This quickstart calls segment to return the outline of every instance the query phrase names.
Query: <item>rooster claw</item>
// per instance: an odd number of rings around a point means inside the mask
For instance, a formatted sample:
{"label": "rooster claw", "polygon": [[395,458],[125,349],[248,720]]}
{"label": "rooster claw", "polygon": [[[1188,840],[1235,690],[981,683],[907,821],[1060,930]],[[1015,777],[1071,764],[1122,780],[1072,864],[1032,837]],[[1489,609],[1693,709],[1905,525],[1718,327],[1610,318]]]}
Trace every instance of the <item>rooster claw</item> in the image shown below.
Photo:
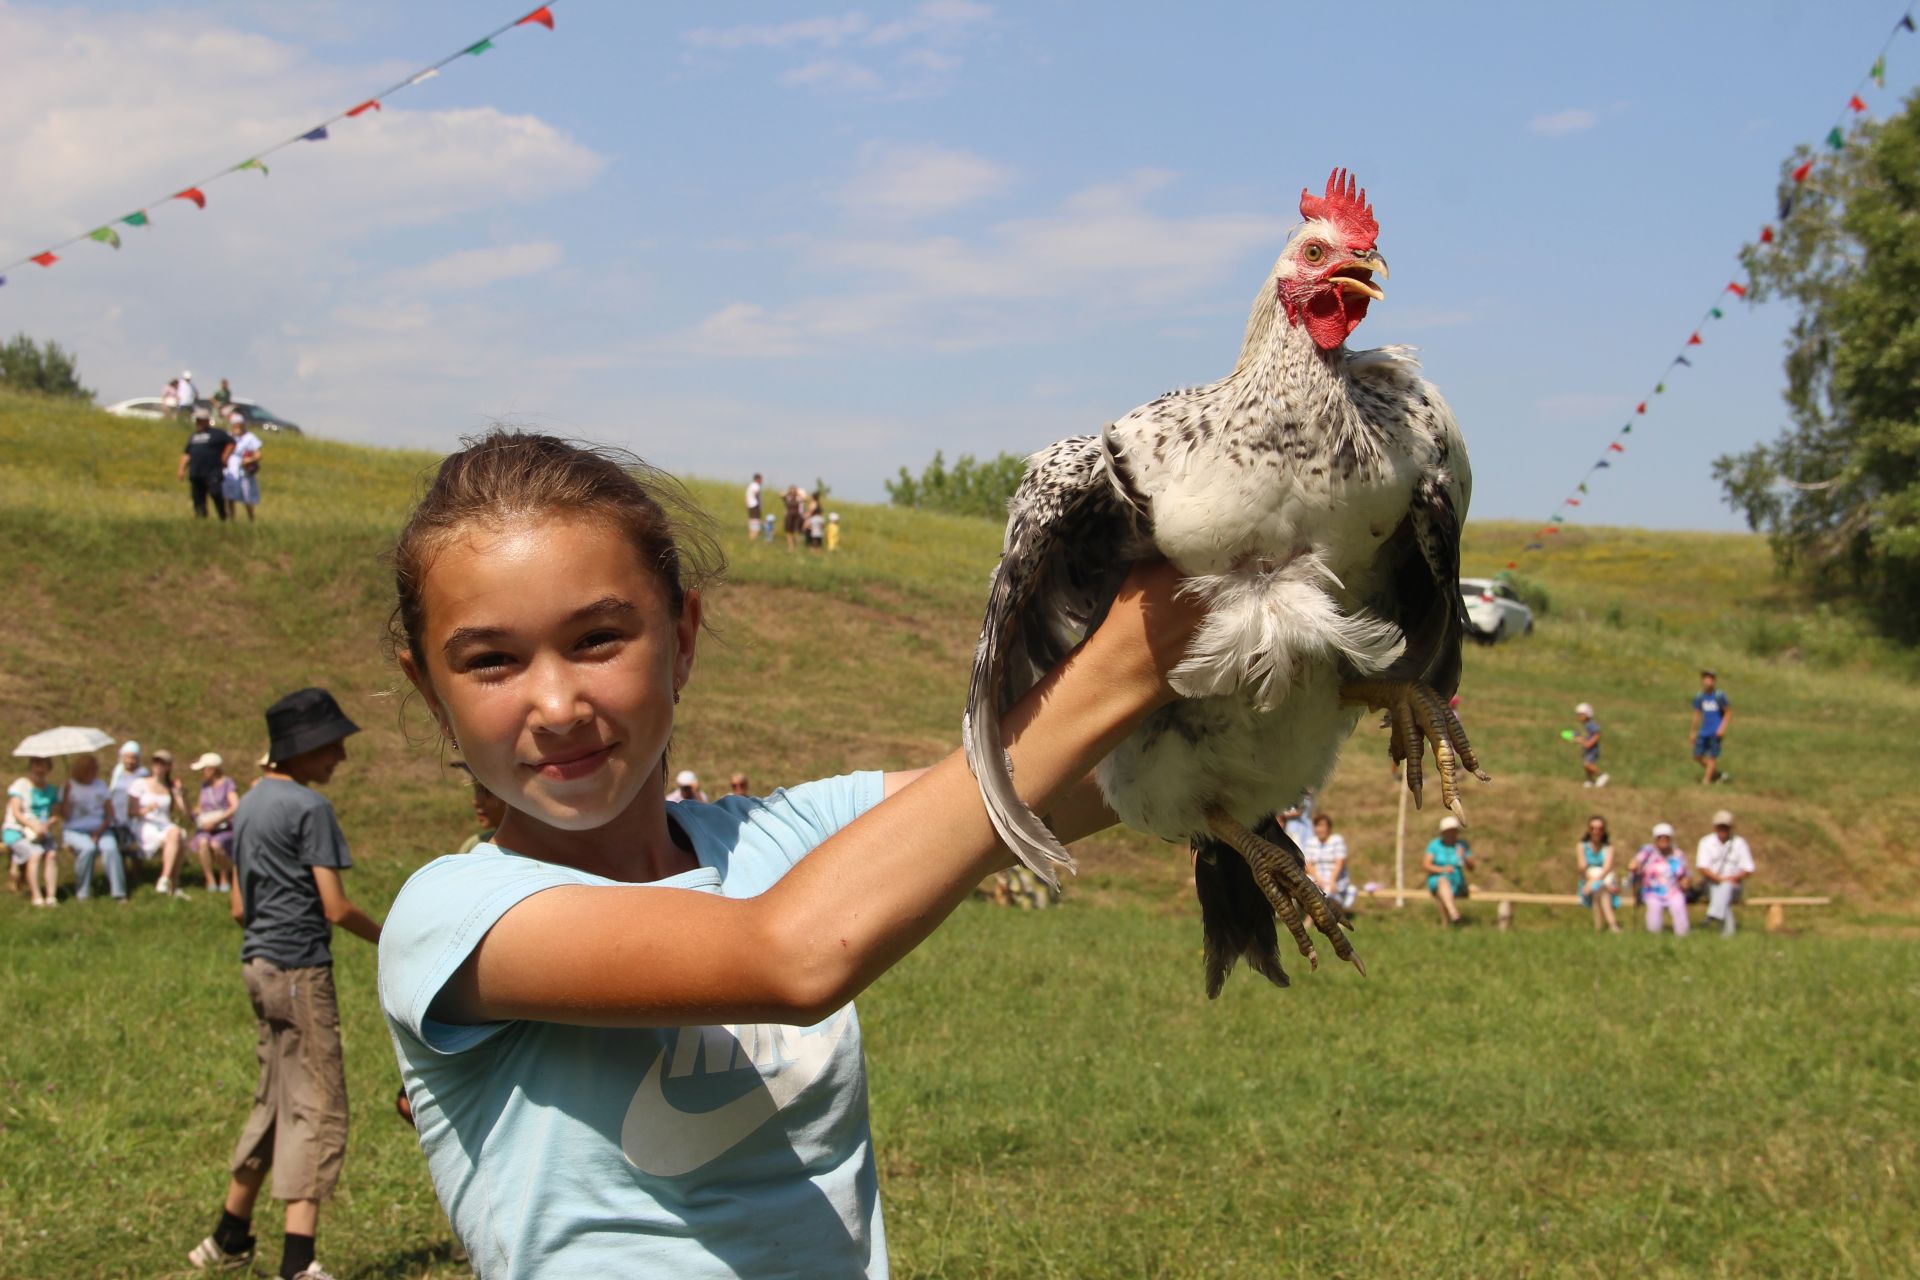
{"label": "rooster claw", "polygon": [[1406,783],[1418,809],[1423,803],[1423,756],[1425,744],[1431,743],[1440,780],[1443,804],[1464,822],[1465,812],[1459,795],[1458,774],[1462,765],[1484,783],[1492,779],[1482,770],[1458,715],[1431,687],[1416,681],[1371,679],[1353,682],[1342,688],[1342,700],[1386,712],[1384,724],[1391,730],[1389,754],[1394,763],[1404,763]]}

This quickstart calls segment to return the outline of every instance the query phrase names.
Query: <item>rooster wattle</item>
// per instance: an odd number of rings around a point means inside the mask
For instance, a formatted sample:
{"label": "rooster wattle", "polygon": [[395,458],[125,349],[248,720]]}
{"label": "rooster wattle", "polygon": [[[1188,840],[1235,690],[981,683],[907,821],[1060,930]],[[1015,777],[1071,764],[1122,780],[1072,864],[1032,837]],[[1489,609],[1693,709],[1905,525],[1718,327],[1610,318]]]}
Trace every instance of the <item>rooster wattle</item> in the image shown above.
{"label": "rooster wattle", "polygon": [[1192,844],[1205,933],[1207,994],[1215,995],[1238,957],[1281,986],[1275,917],[1286,924],[1304,957],[1317,964],[1303,913],[1342,957],[1360,964],[1331,909],[1271,815],[1326,779],[1363,706],[1387,711],[1391,753],[1419,800],[1423,743],[1432,742],[1445,803],[1458,810],[1457,767],[1486,778],[1448,701],[1459,681],[1464,620],[1458,586],[1459,541],[1471,487],[1466,451],[1451,412],[1404,347],[1350,352],[1345,345],[1387,276],[1371,208],[1351,177],[1336,169],[1322,197],[1301,192],[1302,226],[1293,234],[1257,296],[1235,368],[1223,381],[1165,394],[1091,435],[1065,439],[1034,455],[1015,497],[974,663],[964,729],[966,750],[996,828],[1017,857],[1053,884],[1073,859],[1012,789],[999,715],[1098,624],[1132,562],[1159,555],[1175,564],[1209,612],[1171,682],[1182,698],[1152,714],[1098,768],[1096,779],[1110,808],[1130,827]]}

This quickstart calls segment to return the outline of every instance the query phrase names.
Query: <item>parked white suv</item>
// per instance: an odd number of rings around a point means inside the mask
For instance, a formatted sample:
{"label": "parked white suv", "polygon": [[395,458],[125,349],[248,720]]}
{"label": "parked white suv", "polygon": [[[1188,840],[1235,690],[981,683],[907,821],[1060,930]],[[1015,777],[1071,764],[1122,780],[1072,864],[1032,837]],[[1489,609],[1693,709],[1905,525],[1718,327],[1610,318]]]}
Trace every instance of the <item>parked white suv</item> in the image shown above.
{"label": "parked white suv", "polygon": [[1460,587],[1471,634],[1481,642],[1490,644],[1517,636],[1531,634],[1534,625],[1532,613],[1507,583],[1495,579],[1461,578]]}

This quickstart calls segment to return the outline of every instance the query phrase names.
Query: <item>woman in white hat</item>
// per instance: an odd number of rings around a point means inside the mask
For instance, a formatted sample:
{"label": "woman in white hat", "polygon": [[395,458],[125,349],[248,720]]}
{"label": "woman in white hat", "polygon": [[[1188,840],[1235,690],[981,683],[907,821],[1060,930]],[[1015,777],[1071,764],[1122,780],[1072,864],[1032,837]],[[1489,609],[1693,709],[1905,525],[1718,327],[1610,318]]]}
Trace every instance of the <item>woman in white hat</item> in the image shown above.
{"label": "woman in white hat", "polygon": [[1448,815],[1440,820],[1438,834],[1428,845],[1424,861],[1428,889],[1435,899],[1440,913],[1440,922],[1444,927],[1461,924],[1461,916],[1456,904],[1458,898],[1466,897],[1469,891],[1464,874],[1474,866],[1470,844],[1462,837],[1462,823],[1456,816]]}
{"label": "woman in white hat", "polygon": [[1646,929],[1651,933],[1661,932],[1663,915],[1671,919],[1673,934],[1685,937],[1691,929],[1685,894],[1688,870],[1685,858],[1675,847],[1675,831],[1670,824],[1662,822],[1653,825],[1651,842],[1639,848],[1631,867],[1631,873],[1645,907]]}
{"label": "woman in white hat", "polygon": [[666,795],[667,802],[691,802],[708,803],[710,798],[700,788],[698,776],[691,770],[680,770],[675,779],[675,788]]}
{"label": "woman in white hat", "polygon": [[230,891],[233,841],[232,820],[239,801],[237,783],[223,772],[224,758],[216,752],[205,752],[190,765],[200,774],[201,784],[197,801],[196,825],[189,844],[199,859],[208,891],[225,893]]}

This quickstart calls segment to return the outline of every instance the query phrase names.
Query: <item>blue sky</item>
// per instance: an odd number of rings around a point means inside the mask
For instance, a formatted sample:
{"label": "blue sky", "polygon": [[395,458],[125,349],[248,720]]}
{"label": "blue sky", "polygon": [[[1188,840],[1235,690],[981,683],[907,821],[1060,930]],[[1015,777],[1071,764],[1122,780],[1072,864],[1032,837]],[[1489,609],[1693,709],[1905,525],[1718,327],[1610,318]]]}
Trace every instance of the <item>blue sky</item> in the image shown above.
{"label": "blue sky", "polygon": [[[154,392],[183,363],[335,438],[439,447],[499,416],[627,445],[663,465],[697,474],[830,482],[846,497],[881,498],[883,478],[934,453],[1022,451],[1098,426],[1168,387],[1216,378],[1230,366],[1251,299],[1295,219],[1299,190],[1348,165],[1371,191],[1393,277],[1355,342],[1414,342],[1462,421],[1476,464],[1476,516],[1544,517],[1657,376],[1771,211],[1780,158],[1825,130],[1901,10],[1887,3],[1345,6],[923,3],[897,6],[561,2],[555,34],[526,27],[363,119],[210,188],[207,211],[163,205],[120,253],[83,243],[52,269],[17,268],[0,294],[0,326],[69,344],[104,401]],[[232,3],[175,6],[0,3],[10,73],[0,84],[0,258],[32,252],[299,130],[517,14],[518,4]],[[1736,528],[1708,474],[1711,458],[1777,432],[1784,309],[1730,308],[1581,510],[1586,521],[1663,527]],[[1920,75],[1920,36],[1896,42],[1875,113],[1891,111]]]}

